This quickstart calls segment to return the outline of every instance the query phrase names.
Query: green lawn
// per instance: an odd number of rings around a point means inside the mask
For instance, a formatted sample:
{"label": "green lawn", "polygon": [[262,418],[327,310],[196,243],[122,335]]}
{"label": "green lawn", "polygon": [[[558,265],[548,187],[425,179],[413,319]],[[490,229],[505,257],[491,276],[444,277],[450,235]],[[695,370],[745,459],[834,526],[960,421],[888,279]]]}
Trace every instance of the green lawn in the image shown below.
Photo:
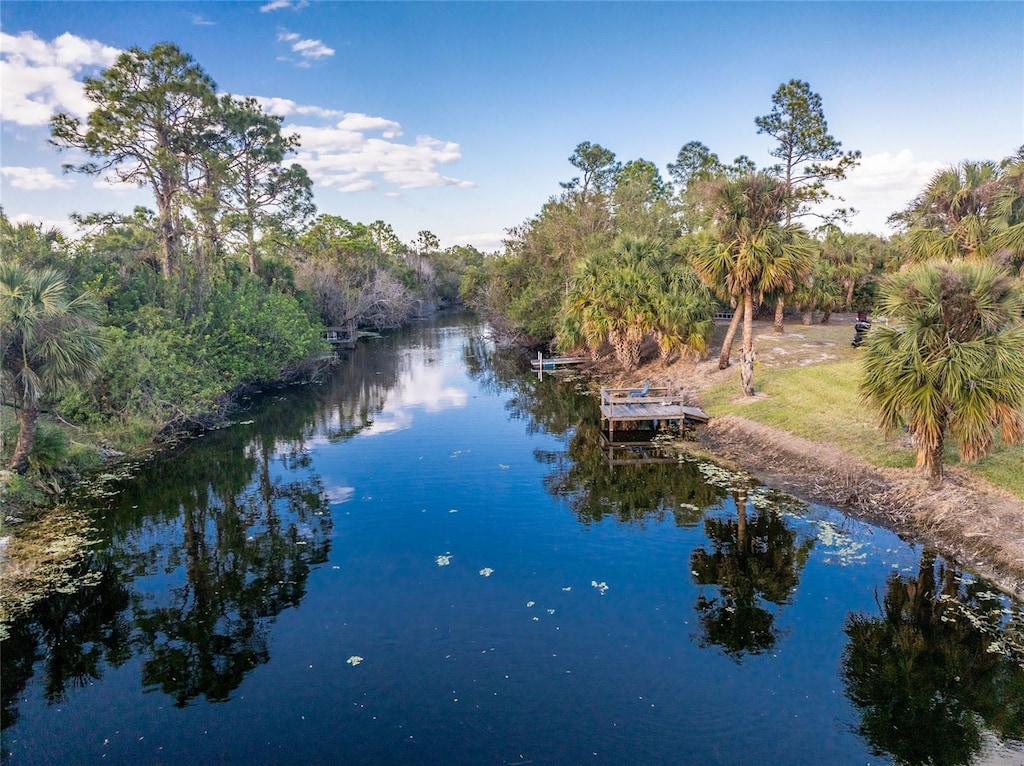
{"label": "green lawn", "polygon": [[[819,442],[833,444],[873,465],[891,467],[907,467],[915,465],[916,452],[905,444],[905,434],[897,434],[887,439],[877,426],[872,412],[861,403],[857,390],[860,371],[856,350],[841,350],[839,360],[805,366],[783,367],[755,366],[755,390],[765,393],[768,397],[746,402],[737,402],[738,380],[734,378],[716,385],[702,393],[704,408],[712,415],[735,414]],[[1024,446],[1000,447],[993,454],[968,467],[995,485],[1024,496]],[[947,444],[946,459],[949,464],[959,463],[955,445]]]}

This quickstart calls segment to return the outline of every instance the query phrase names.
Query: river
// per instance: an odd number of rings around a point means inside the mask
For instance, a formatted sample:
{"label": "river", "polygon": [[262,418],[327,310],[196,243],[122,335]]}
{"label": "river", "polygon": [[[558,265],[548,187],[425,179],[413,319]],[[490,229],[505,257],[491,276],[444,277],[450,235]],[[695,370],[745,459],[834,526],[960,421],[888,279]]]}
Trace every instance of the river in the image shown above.
{"label": "river", "polygon": [[1024,608],[930,551],[823,506],[806,504],[712,464],[636,448],[609,454],[601,442],[596,403],[583,381],[536,375],[495,353],[479,325],[457,316],[361,343],[326,381],[261,398],[232,425],[161,455],[82,503],[96,527],[84,585],[55,594],[12,625],[2,645],[3,757],[10,764],[879,764],[1024,763]]}

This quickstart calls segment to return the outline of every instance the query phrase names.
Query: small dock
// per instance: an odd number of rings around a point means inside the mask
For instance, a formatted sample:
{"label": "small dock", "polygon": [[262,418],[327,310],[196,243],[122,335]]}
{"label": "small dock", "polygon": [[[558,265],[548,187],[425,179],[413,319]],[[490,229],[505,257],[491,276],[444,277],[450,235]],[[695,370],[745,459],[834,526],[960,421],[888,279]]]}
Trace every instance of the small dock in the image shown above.
{"label": "small dock", "polygon": [[355,328],[351,326],[334,326],[325,328],[324,338],[335,348],[341,347],[342,348],[351,349],[356,347],[357,338]]}
{"label": "small dock", "polygon": [[582,364],[589,361],[588,357],[580,356],[544,357],[542,352],[538,352],[537,358],[531,360],[531,365],[535,371],[542,374],[546,371],[550,372],[559,371]]}
{"label": "small dock", "polygon": [[703,424],[709,420],[709,416],[700,408],[685,404],[684,397],[672,394],[668,388],[646,386],[640,389],[626,388],[601,388],[601,404],[602,428],[607,431],[608,442],[614,442],[615,429],[626,430],[627,426],[635,426],[643,422],[656,422],[660,425],[675,422],[681,427],[686,424]]}

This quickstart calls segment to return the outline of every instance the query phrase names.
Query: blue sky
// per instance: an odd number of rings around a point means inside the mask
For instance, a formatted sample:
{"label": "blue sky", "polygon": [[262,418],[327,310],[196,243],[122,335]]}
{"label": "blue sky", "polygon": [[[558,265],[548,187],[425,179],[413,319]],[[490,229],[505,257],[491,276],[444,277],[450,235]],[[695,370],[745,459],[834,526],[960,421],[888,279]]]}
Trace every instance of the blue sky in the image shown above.
{"label": "blue sky", "polygon": [[912,198],[936,169],[966,159],[1003,159],[1024,142],[1024,2],[878,2],[394,3],[273,0],[258,2],[40,2],[6,0],[0,6],[0,121],[0,198],[11,218],[61,225],[70,213],[121,210],[152,203],[146,193],[59,171],[64,156],[47,144],[46,119],[57,110],[86,114],[80,81],[111,63],[119,50],[171,41],[194,57],[224,92],[257,97],[303,139],[300,161],[313,176],[318,210],[360,221],[386,220],[406,242],[428,228],[446,245],[464,243],[495,250],[507,229],[534,215],[574,172],[566,160],[580,141],[599,142],[625,161],[644,157],[664,169],[688,140],[700,140],[726,160],[745,153],[759,165],[770,164],[771,138],[757,134],[753,118],[770,112],[772,92],[787,79],[803,79],[821,96],[830,131],[847,148],[863,151],[863,163],[836,191],[861,212],[852,229],[885,232],[884,218]]}

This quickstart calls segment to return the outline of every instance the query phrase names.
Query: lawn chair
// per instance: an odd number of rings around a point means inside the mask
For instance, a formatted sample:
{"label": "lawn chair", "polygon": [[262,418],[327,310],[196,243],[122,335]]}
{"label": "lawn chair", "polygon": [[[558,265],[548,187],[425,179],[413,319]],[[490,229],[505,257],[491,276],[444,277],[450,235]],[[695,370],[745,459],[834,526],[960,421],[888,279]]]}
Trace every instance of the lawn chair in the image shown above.
{"label": "lawn chair", "polygon": [[630,391],[627,398],[641,398],[646,397],[650,390],[651,386],[651,380],[646,380],[642,388]]}

